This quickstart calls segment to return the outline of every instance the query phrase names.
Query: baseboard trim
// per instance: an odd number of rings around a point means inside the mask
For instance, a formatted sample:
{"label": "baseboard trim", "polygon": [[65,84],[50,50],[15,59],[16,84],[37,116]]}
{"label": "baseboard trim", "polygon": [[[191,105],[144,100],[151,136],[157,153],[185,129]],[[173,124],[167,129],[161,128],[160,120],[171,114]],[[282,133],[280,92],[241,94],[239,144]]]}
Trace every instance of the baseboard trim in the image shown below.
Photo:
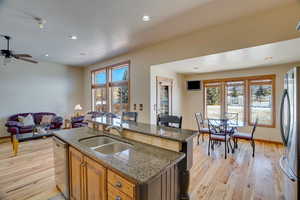
{"label": "baseboard trim", "polygon": [[[263,139],[253,139],[257,142],[260,142],[269,143],[283,145],[283,143],[278,141],[274,141]],[[210,133],[201,133],[204,134],[206,136],[210,135],[208,134]]]}
{"label": "baseboard trim", "polygon": [[283,145],[283,143],[278,141],[274,141],[262,139],[254,139],[255,141],[260,142],[269,143]]}

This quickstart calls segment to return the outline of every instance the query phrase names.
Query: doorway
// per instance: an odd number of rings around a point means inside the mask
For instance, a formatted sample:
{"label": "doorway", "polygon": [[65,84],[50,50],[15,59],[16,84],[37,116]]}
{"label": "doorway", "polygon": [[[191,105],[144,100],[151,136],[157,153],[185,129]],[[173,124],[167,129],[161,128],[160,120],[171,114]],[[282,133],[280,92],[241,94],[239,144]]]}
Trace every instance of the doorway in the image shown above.
{"label": "doorway", "polygon": [[156,80],[156,104],[156,116],[159,115],[172,115],[172,97],[173,83],[173,79],[162,77],[157,77]]}

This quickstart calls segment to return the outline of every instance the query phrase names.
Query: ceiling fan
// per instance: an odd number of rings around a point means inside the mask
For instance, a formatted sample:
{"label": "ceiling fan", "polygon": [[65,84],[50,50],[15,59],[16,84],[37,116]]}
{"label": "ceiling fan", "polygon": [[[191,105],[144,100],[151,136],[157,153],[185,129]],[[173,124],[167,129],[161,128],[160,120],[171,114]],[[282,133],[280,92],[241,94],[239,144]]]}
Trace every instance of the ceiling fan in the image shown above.
{"label": "ceiling fan", "polygon": [[10,62],[12,58],[19,60],[21,60],[32,63],[37,64],[38,62],[27,58],[32,58],[32,56],[28,54],[14,54],[13,51],[10,50],[10,43],[11,37],[6,35],[1,35],[0,33],[0,36],[7,40],[7,49],[2,49],[0,55],[0,56],[4,57],[3,62],[4,66],[5,65]]}

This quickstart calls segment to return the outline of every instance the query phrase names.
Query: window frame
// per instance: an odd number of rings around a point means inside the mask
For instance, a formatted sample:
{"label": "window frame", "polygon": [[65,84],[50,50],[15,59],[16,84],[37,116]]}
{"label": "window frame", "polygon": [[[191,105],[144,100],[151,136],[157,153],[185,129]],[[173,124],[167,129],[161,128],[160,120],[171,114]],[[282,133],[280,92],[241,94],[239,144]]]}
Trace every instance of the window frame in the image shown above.
{"label": "window frame", "polygon": [[217,83],[215,85],[211,85],[207,86],[206,84],[208,83],[204,83],[204,107],[205,119],[207,119],[207,113],[206,98],[206,88],[219,88],[220,90],[220,118],[222,117],[223,109],[225,108],[221,108],[224,106],[222,106],[223,102],[222,102],[223,100],[222,95],[223,97],[222,90],[223,92],[222,87],[223,87],[222,84],[221,84],[218,82],[209,82],[209,84]]}
{"label": "window frame", "polygon": [[[106,88],[106,95],[107,107],[107,112],[112,112],[112,95],[113,95],[110,89],[114,87],[122,86],[126,85],[128,88],[128,110],[129,112],[131,107],[130,100],[130,94],[131,96],[130,89],[130,68],[131,63],[129,59],[128,61],[126,61],[103,67],[92,70],[91,71],[91,110],[95,112],[94,100],[93,89],[102,88]],[[112,70],[118,68],[126,67],[127,66],[128,68],[128,72],[127,77],[128,77],[126,81],[122,81],[112,82]],[[106,73],[106,84],[94,84],[95,78],[95,73],[99,71],[105,71]]]}
{"label": "window frame", "polygon": [[[247,77],[227,78],[222,79],[204,80],[203,83],[203,105],[204,115],[207,120],[206,91],[206,87],[212,87],[207,84],[220,84],[221,92],[221,117],[223,117],[225,113],[226,109],[226,100],[227,96],[226,95],[227,91],[226,90],[226,86],[228,82],[234,82],[243,81],[244,83],[244,120],[245,126],[252,126],[255,124],[251,123],[251,117],[250,119],[251,113],[250,114],[251,110],[250,108],[251,104],[251,99],[250,89],[251,85],[256,85],[250,82],[252,81],[267,80],[271,80],[272,90],[272,124],[269,125],[265,124],[258,124],[256,125],[260,127],[275,128],[276,126],[276,76],[277,75],[273,74],[272,75],[268,75],[252,76]],[[264,84],[270,85],[270,83],[266,83]]]}
{"label": "window frame", "polygon": [[[276,117],[275,106],[275,90],[275,75],[272,77],[266,78],[262,77],[258,77],[254,79],[249,80],[248,83],[248,104],[248,117],[247,115],[248,120],[249,121],[247,121],[250,126],[252,126],[255,124],[251,122],[251,91],[250,87],[253,85],[271,85],[272,87],[272,122],[270,125],[264,124],[260,124],[258,120],[258,122],[257,126],[263,127],[274,128],[275,128]],[[254,80],[258,80],[256,81],[263,80],[271,80],[271,83],[263,83],[261,82],[253,83],[250,82]]]}

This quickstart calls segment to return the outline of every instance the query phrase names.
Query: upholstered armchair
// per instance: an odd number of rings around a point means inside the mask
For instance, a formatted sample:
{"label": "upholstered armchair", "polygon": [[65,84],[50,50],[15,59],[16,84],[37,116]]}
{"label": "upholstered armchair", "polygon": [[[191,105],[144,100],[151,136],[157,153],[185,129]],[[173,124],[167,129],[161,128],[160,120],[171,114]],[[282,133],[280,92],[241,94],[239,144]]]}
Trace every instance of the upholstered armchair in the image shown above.
{"label": "upholstered armchair", "polygon": [[[71,122],[72,128],[76,128],[83,127],[87,126],[88,123],[84,120],[85,118],[85,116],[76,116],[78,117],[73,117],[71,118]],[[102,116],[106,113],[103,112],[91,111],[86,114],[88,114],[92,115],[92,118],[94,118]]]}

